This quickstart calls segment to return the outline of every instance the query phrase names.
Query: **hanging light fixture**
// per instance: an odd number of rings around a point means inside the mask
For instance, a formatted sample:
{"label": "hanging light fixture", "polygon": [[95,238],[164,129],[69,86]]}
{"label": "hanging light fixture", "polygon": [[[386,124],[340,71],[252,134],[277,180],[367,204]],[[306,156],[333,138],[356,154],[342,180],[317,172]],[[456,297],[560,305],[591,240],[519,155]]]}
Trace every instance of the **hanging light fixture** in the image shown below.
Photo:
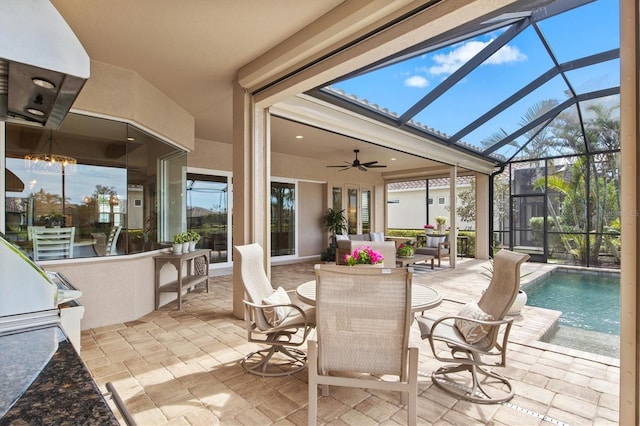
{"label": "hanging light fixture", "polygon": [[74,174],[76,171],[77,160],[75,158],[58,154],[53,154],[53,147],[54,141],[53,136],[53,132],[51,129],[48,141],[48,152],[38,152],[25,155],[26,165],[27,170],[37,174],[47,174],[51,175],[70,174]]}

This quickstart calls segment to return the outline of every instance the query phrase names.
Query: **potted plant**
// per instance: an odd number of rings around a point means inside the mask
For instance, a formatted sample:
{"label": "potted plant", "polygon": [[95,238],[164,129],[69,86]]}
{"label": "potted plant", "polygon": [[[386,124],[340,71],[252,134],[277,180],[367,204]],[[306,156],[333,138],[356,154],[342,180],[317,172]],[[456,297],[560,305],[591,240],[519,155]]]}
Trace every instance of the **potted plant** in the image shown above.
{"label": "potted plant", "polygon": [[201,237],[199,233],[195,231],[188,231],[187,234],[189,241],[189,251],[195,251],[197,242],[199,241]]}
{"label": "potted plant", "polygon": [[440,234],[444,234],[445,232],[445,227],[447,218],[444,216],[436,216],[436,221],[439,235]]}
{"label": "potted plant", "polygon": [[384,258],[382,254],[368,246],[362,246],[357,248],[350,254],[346,254],[344,259],[348,266],[361,265],[383,265]]}
{"label": "potted plant", "polygon": [[411,258],[415,256],[415,249],[414,242],[410,240],[407,240],[406,242],[399,245],[397,251],[397,256],[403,258]]}
{"label": "potted plant", "polygon": [[181,254],[183,251],[183,244],[185,241],[185,234],[183,233],[179,233],[173,236],[173,244],[172,248],[174,254]]}
{"label": "potted plant", "polygon": [[337,246],[336,235],[341,234],[347,229],[347,220],[344,214],[344,210],[337,210],[330,207],[322,218],[323,223],[325,226],[326,230],[331,232],[331,238],[329,246],[326,250],[321,253],[321,259],[324,261],[335,261],[335,255]]}
{"label": "potted plant", "polygon": [[424,227],[426,235],[433,234],[435,227],[434,225],[430,224],[425,224]]}

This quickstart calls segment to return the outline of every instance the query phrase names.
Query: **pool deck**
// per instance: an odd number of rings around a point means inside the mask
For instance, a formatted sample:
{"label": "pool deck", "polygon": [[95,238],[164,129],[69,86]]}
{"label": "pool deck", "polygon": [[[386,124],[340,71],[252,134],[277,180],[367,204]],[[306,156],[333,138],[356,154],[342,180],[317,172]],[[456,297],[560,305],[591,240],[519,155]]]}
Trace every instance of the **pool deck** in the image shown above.
{"label": "pool deck", "polygon": [[[83,331],[81,355],[102,390],[107,381],[113,382],[138,424],[195,425],[225,424],[242,425],[307,425],[307,371],[290,376],[264,379],[247,373],[238,365],[243,356],[259,347],[246,341],[245,323],[231,315],[232,278],[229,274],[210,278],[212,293],[196,291],[183,298],[183,311],[176,311],[174,302],[133,322]],[[433,358],[428,342],[420,340],[418,328],[415,324],[411,333],[420,350],[419,361],[420,378],[418,408],[418,424],[511,425],[618,424],[619,360],[544,343],[538,340],[552,327],[560,312],[526,306],[514,322],[509,342],[507,367],[499,370],[512,381],[516,396],[508,403],[493,405],[474,404],[451,397],[432,385],[429,374],[441,364]],[[319,423],[338,425],[405,424],[406,408],[392,392],[332,388],[330,395],[319,400]],[[478,299],[489,280],[480,274],[488,263],[471,259],[458,259],[457,269],[450,269],[445,261],[440,269],[416,268],[414,283],[430,286],[438,290],[445,300],[440,306],[425,313],[431,317],[458,311],[461,303]],[[272,267],[272,285],[291,289],[314,277],[313,262]],[[553,270],[553,265],[523,264],[524,282],[535,280]]]}

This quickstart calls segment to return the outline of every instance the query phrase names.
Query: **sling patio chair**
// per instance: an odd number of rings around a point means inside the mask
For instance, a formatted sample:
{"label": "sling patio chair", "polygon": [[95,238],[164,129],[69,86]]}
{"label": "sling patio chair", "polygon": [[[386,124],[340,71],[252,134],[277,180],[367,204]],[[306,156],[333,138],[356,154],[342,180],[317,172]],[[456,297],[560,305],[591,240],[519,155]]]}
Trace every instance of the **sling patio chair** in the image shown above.
{"label": "sling patio chair", "polygon": [[318,412],[318,384],[322,387],[323,396],[329,396],[329,386],[353,387],[402,392],[401,403],[407,403],[408,424],[416,425],[418,348],[409,344],[409,337],[413,315],[411,311],[411,294],[412,268],[354,267],[322,264],[316,266],[316,331],[308,338],[309,356],[308,382],[309,390],[308,425],[316,425]]}
{"label": "sling patio chair", "polygon": [[234,247],[235,253],[234,261],[238,261],[240,265],[240,276],[245,293],[244,308],[244,316],[249,342],[265,344],[268,348],[255,351],[249,354],[241,361],[241,365],[250,373],[263,376],[281,376],[293,374],[306,368],[307,354],[296,348],[305,344],[308,335],[315,325],[315,308],[309,305],[293,303],[288,293],[281,287],[274,290],[264,270],[263,249],[258,243]]}
{"label": "sling patio chair", "polygon": [[473,302],[468,303],[455,315],[435,319],[422,316],[416,318],[423,339],[428,339],[435,358],[442,362],[452,363],[436,369],[431,375],[433,383],[450,394],[472,402],[488,404],[511,400],[514,394],[512,386],[508,379],[489,369],[493,367],[505,367],[508,339],[513,320],[505,317],[515,300],[519,290],[521,264],[528,259],[528,255],[502,249],[494,256],[491,282],[477,303]]}

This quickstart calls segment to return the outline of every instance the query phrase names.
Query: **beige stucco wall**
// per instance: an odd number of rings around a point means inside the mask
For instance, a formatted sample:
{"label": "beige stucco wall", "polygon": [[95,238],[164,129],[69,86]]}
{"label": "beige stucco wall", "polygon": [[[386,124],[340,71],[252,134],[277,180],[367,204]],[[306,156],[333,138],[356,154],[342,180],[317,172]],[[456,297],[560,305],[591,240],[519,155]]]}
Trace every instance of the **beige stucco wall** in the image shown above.
{"label": "beige stucco wall", "polygon": [[78,301],[85,307],[85,313],[82,322],[82,329],[94,328],[134,320],[154,310],[154,268],[152,256],[158,253],[145,253],[141,254],[103,258],[78,259],[77,261],[62,261],[40,262],[45,270],[61,272],[84,294]]}
{"label": "beige stucco wall", "polygon": [[149,130],[182,147],[187,150],[193,150],[194,146],[195,122],[193,116],[160,91],[134,72],[104,63],[91,60],[91,75],[73,105],[73,111],[92,113],[120,119],[139,125],[143,128]]}

